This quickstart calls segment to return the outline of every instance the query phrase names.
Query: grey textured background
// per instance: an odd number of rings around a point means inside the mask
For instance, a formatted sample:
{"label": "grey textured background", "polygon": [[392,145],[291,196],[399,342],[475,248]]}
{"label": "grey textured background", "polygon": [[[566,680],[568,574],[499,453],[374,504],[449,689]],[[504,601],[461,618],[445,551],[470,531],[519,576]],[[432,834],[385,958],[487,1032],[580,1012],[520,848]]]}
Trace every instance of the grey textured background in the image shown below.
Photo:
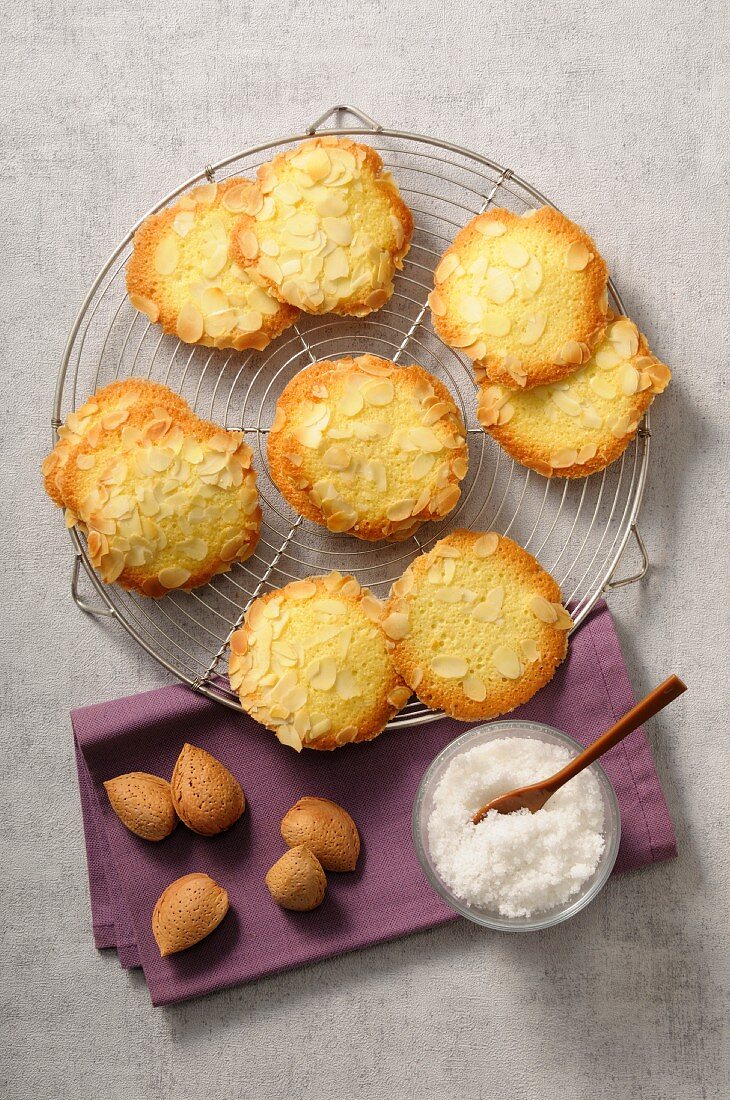
{"label": "grey textured background", "polygon": [[[0,579],[5,652],[2,698],[2,1000],[0,1089],[14,1100],[174,1097],[451,1098],[714,1098],[727,1093],[727,903],[727,606],[725,384],[727,376],[727,135],[722,124],[727,35],[723,0],[540,4],[363,0],[326,6],[310,0],[269,5],[203,0],[28,0],[7,6],[1,76],[3,151],[0,164],[4,338],[2,509],[6,543]],[[691,692],[650,730],[681,848],[679,861],[612,882],[591,908],[568,926],[528,938],[490,935],[464,923],[169,1010],[152,1010],[141,976],[121,972],[112,954],[98,955],[91,944],[82,836],[67,709],[169,680],[120,630],[84,618],[69,599],[70,548],[58,516],[42,495],[37,468],[47,444],[54,378],[65,335],[92,275],[132,222],[161,194],[204,164],[253,142],[302,128],[330,103],[353,100],[384,123],[438,135],[492,155],[533,181],[597,235],[632,314],[676,374],[655,415],[651,470],[641,523],[654,563],[646,581],[610,596],[637,692],[674,670],[687,678]]]}

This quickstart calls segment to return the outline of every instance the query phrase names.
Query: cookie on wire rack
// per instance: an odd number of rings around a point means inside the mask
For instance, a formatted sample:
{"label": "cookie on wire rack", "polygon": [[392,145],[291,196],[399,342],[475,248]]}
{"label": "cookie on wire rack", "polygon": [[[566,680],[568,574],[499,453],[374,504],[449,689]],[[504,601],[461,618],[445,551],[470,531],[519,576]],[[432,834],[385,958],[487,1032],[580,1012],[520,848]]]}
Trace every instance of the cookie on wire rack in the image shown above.
{"label": "cookie on wire rack", "polygon": [[559,380],[587,361],[604,328],[607,316],[607,268],[593,241],[584,230],[550,206],[520,215],[506,209],[492,208],[474,218],[461,230],[436,267],[429,302],[435,330],[447,344],[466,353],[491,380],[512,388],[527,388]]}
{"label": "cookie on wire rack", "polygon": [[296,320],[299,311],[273,297],[230,257],[231,233],[242,211],[248,208],[257,189],[252,180],[233,178],[220,183],[208,183],[193,189],[171,206],[147,218],[135,234],[133,251],[126,268],[127,288],[131,304],[153,322],[159,322],[166,333],[176,335],[185,343],[240,350],[252,348],[261,351]]}
{"label": "cookie on wire rack", "polygon": [[193,589],[251,555],[258,541],[261,515],[250,451],[239,432],[229,432],[196,416],[182,398],[158,383],[132,378],[102,389],[67,421],[68,429],[55,448],[56,457],[43,465],[53,499],[65,506],[68,526],[76,525],[86,534],[90,561],[103,580],[157,599],[173,589]]}
{"label": "cookie on wire rack", "polygon": [[317,137],[278,155],[272,162],[262,165],[258,173],[258,191],[237,223],[232,242],[232,257],[262,282],[277,299],[314,315],[329,312],[361,317],[383,306],[392,295],[394,271],[402,269],[413,231],[413,217],[375,149],[338,136]]}
{"label": "cookie on wire rack", "polygon": [[657,394],[663,392],[671,377],[670,370],[651,353],[645,338],[628,318],[622,317],[609,323],[605,335],[586,364],[559,382],[519,392],[494,383],[484,383],[479,390],[477,414],[481,424],[516,461],[548,477],[580,478],[601,470],[620,457],[636,434],[641,419]]}
{"label": "cookie on wire rack", "polygon": [[439,541],[431,551],[415,559],[392,588],[381,624],[396,669],[425,705],[460,720],[490,719],[514,709],[527,701],[550,680],[567,653],[567,633],[573,622],[562,606],[560,587],[533,556],[507,537],[458,529]]}
{"label": "cookie on wire rack", "polygon": [[299,751],[303,748],[330,750],[348,743],[374,739],[408,700],[411,693],[393,666],[378,623],[384,611],[381,603],[353,577],[336,572],[290,583],[255,600],[247,611],[242,627],[231,636],[229,668],[230,686],[238,693],[243,709],[261,724],[274,731],[279,741]]}
{"label": "cookie on wire rack", "polygon": [[372,355],[321,361],[299,372],[282,391],[267,444],[271,478],[298,513],[334,532],[346,532],[362,540],[407,539],[424,521],[440,520],[454,508],[460,496],[459,483],[467,473],[468,457],[464,424],[455,402],[444,385],[418,365],[401,366]]}

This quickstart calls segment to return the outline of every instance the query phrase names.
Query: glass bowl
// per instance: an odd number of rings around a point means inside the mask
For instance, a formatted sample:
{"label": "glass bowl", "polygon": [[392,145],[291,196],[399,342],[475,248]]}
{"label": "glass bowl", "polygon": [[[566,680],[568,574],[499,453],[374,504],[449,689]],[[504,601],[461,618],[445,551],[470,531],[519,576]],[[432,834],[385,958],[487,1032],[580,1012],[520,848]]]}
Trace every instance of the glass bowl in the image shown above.
{"label": "glass bowl", "polygon": [[621,830],[619,809],[615,793],[603,769],[595,762],[589,769],[597,780],[603,801],[605,846],[594,874],[584,883],[583,887],[564,904],[526,917],[509,918],[494,911],[471,905],[455,895],[439,875],[430,855],[428,836],[428,822],[433,806],[434,793],[447,767],[454,757],[478,745],[503,737],[525,737],[565,746],[575,757],[584,747],[564,733],[543,724],[516,720],[492,722],[469,730],[449,744],[435,757],[420,783],[414,805],[412,821],[413,837],[417,855],[426,876],[435,890],[448,905],[464,917],[480,925],[502,931],[533,931],[545,929],[568,919],[587,906],[600,891],[612,871],[618,851]]}

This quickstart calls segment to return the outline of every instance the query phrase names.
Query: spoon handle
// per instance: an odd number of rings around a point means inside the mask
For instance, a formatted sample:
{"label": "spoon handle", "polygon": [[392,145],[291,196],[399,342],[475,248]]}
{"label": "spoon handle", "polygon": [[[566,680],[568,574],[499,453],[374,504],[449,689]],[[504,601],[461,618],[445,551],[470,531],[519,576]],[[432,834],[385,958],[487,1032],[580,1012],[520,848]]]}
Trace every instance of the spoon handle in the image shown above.
{"label": "spoon handle", "polygon": [[687,690],[685,684],[676,675],[672,675],[652,691],[565,767],[551,778],[550,786],[555,790],[573,777],[622,740],[647,720],[652,717]]}

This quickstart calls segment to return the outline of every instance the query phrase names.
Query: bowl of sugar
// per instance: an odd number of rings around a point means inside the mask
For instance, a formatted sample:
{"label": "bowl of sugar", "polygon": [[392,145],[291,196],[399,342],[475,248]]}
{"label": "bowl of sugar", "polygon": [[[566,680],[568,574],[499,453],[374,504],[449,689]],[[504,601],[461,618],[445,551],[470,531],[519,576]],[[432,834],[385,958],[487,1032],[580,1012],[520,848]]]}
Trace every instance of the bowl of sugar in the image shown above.
{"label": "bowl of sugar", "polygon": [[417,854],[427,879],[444,901],[460,914],[480,925],[502,931],[532,931],[548,928],[577,914],[599,893],[614,867],[620,839],[620,817],[616,795],[604,771],[597,762],[566,783],[535,815],[525,809],[508,815],[492,811],[476,826],[471,816],[490,800],[517,787],[552,776],[583,750],[583,746],[562,732],[538,723],[511,720],[497,721],[471,729],[450,743],[432,762],[419,787],[413,809],[413,836]]}

